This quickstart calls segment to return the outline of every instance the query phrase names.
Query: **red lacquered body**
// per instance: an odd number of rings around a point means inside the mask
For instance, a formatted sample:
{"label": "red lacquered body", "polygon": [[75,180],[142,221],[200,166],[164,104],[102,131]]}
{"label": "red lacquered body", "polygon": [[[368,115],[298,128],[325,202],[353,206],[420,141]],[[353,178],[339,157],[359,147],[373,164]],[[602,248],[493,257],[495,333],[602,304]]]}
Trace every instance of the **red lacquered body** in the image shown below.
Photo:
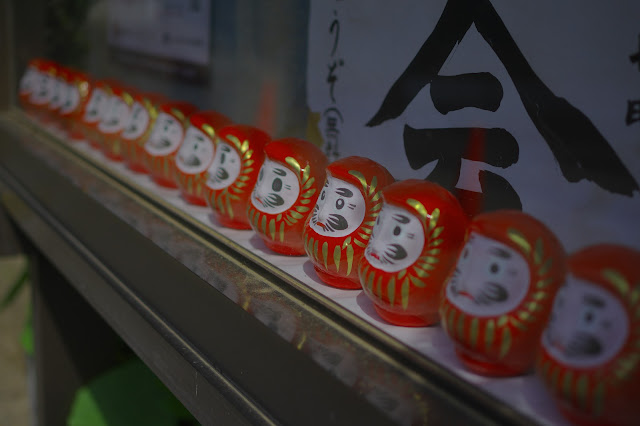
{"label": "red lacquered body", "polygon": [[311,214],[305,225],[303,237],[306,251],[320,279],[331,286],[346,289],[361,289],[358,274],[358,267],[382,204],[381,190],[394,181],[392,175],[381,165],[367,158],[354,156],[335,161],[327,167],[327,175],[324,186]]}
{"label": "red lacquered body", "polygon": [[303,236],[304,225],[316,202],[325,179],[325,171],[328,161],[323,152],[317,147],[309,142],[294,138],[275,140],[268,144],[264,149],[266,158],[251,196],[251,202],[248,206],[248,217],[252,228],[263,240],[268,248],[280,254],[298,256],[305,255]]}
{"label": "red lacquered body", "polygon": [[188,121],[188,116],[196,111],[196,106],[186,102],[170,102],[161,104],[151,133],[144,144],[143,162],[153,180],[161,186],[169,188],[177,188],[175,167],[175,155],[183,140]]}
{"label": "red lacquered body", "polygon": [[360,282],[367,296],[371,299],[378,314],[392,324],[404,326],[428,326],[438,322],[441,291],[445,281],[455,264],[464,240],[468,220],[457,199],[441,186],[430,182],[418,180],[406,180],[391,184],[382,190],[383,206],[359,267]]}
{"label": "red lacquered body", "polygon": [[120,141],[122,149],[122,155],[128,167],[132,170],[141,173],[150,173],[144,162],[144,146],[152,130],[157,117],[160,103],[161,104],[167,101],[162,95],[151,93],[142,93],[138,92],[133,95],[133,102],[131,108],[131,112],[127,123],[120,134]]}
{"label": "red lacquered body", "polygon": [[440,313],[444,330],[455,343],[456,352],[465,366],[476,373],[491,376],[509,376],[523,374],[529,371],[533,366],[541,335],[551,312],[553,298],[564,280],[566,268],[564,250],[554,234],[543,224],[526,213],[506,210],[477,215],[471,222],[466,237],[466,242],[460,254],[456,265],[444,289]]}
{"label": "red lacquered body", "polygon": [[209,206],[213,209],[214,217],[223,226],[236,229],[251,229],[247,215],[247,211],[251,193],[264,159],[264,148],[270,140],[268,134],[254,127],[243,125],[230,125],[221,129],[216,140],[216,149],[213,161],[208,171],[205,187],[205,197]]}
{"label": "red lacquered body", "polygon": [[640,385],[640,252],[626,247],[608,244],[601,244],[582,249],[569,257],[567,282],[557,294],[551,319],[543,335],[536,370],[556,400],[562,413],[574,423],[584,425],[637,425],[640,418],[640,406],[638,402]]}
{"label": "red lacquered body", "polygon": [[189,124],[182,144],[175,157],[177,183],[183,197],[191,204],[206,206],[205,192],[204,190],[208,169],[213,161],[215,150],[215,140],[220,129],[233,123],[229,118],[215,111],[199,111],[189,116]]}

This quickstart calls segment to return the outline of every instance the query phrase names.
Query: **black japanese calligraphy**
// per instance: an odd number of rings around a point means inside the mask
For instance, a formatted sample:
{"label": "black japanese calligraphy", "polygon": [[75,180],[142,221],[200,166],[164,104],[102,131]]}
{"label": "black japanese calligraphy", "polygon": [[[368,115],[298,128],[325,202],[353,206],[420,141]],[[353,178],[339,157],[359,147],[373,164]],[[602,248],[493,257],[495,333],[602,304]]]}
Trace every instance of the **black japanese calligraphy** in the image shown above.
{"label": "black japanese calligraphy", "polygon": [[338,107],[335,95],[335,87],[338,80],[338,71],[340,67],[344,66],[344,62],[343,58],[338,57],[341,24],[339,18],[338,9],[333,9],[333,18],[329,26],[329,33],[333,38],[332,47],[330,51],[329,58],[327,65],[328,73],[326,79],[328,86],[330,105],[323,112],[322,116],[325,124],[324,129],[324,138],[325,142],[324,149],[325,153],[332,162],[340,157],[339,144],[340,130],[344,121],[342,114]]}
{"label": "black japanese calligraphy", "polygon": [[640,121],[640,100],[634,100],[632,101],[628,101],[628,105],[627,110],[625,121],[628,126],[636,122]]}
{"label": "black japanese calligraphy", "polygon": [[[439,72],[456,45],[463,39],[472,24],[495,53],[511,78],[528,115],[553,154],[565,179],[571,183],[586,179],[613,193],[631,196],[640,189],[637,183],[608,142],[589,119],[565,99],[557,96],[543,83],[533,70],[489,0],[448,0],[446,5],[435,27],[410,63],[391,87],[378,110],[366,125],[372,127],[400,116],[422,89],[431,84],[430,94],[436,108],[442,115],[468,106],[496,112],[502,98],[502,87],[495,77],[488,73],[440,77]],[[469,157],[469,152],[480,152],[474,159],[492,165],[507,167],[517,161],[518,143],[505,129],[477,129],[472,132],[468,129],[413,129],[407,126],[404,133],[405,151],[412,168],[416,169],[433,160],[438,160],[437,166],[427,179],[436,181],[449,188],[456,185],[461,159]],[[488,171],[480,173],[483,203],[482,211],[500,207],[517,207],[521,203],[515,191],[504,178]],[[477,151],[469,135],[475,132],[484,135],[483,149]]]}

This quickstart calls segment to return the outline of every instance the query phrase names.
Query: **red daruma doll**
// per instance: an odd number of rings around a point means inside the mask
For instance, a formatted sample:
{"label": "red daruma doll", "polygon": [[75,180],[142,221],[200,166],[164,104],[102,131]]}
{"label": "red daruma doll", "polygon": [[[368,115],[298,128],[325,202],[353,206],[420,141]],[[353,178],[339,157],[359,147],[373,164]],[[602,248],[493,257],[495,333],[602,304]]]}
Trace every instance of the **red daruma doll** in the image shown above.
{"label": "red daruma doll", "polygon": [[381,190],[395,180],[390,173],[381,165],[369,159],[355,156],[335,161],[326,168],[327,176],[322,190],[311,215],[305,224],[304,237],[305,249],[320,279],[331,286],[346,289],[361,289],[358,275],[358,266],[370,237],[374,224],[382,206]]}
{"label": "red daruma doll", "polygon": [[105,81],[97,81],[92,86],[88,101],[81,117],[81,129],[86,139],[94,148],[101,149],[101,136],[97,128],[104,114],[108,107],[108,102],[111,95],[111,89],[109,83]]}
{"label": "red daruma doll", "polygon": [[247,215],[250,195],[257,178],[264,159],[264,148],[270,140],[268,134],[256,128],[245,125],[230,125],[219,130],[214,159],[208,171],[205,191],[208,204],[212,207],[215,219],[223,226],[236,229],[251,229]]}
{"label": "red daruma doll", "polygon": [[214,141],[217,136],[217,131],[232,123],[229,118],[215,111],[200,111],[189,116],[189,127],[186,132],[183,142],[175,158],[177,182],[184,199],[192,204],[206,206],[206,200],[204,196],[204,188],[207,176],[207,171],[214,159],[215,147]]}
{"label": "red daruma doll", "polygon": [[71,140],[83,140],[84,136],[82,129],[81,119],[88,103],[92,87],[92,83],[87,75],[79,71],[69,70],[69,78],[68,89],[66,98],[59,111],[63,128],[68,131],[68,134]]}
{"label": "red daruma doll", "polygon": [[159,185],[170,188],[177,188],[175,172],[175,154],[178,150],[183,140],[188,120],[188,116],[196,111],[196,107],[186,102],[169,102],[161,105],[151,133],[144,146],[143,160],[153,180]]}
{"label": "red daruma doll", "polygon": [[561,411],[572,422],[585,425],[637,425],[640,420],[640,405],[637,400],[640,393],[640,252],[618,245],[602,244],[586,248],[570,256],[568,260],[568,275],[565,284],[556,295],[550,320],[543,335],[537,371],[559,404]]}
{"label": "red daruma doll", "polygon": [[133,102],[131,106],[131,111],[123,130],[120,135],[120,142],[122,146],[122,155],[128,167],[132,170],[141,173],[150,173],[143,161],[145,152],[144,145],[150,135],[156,120],[160,103],[166,101],[162,95],[146,93],[135,93],[133,97]]}
{"label": "red daruma doll", "polygon": [[360,282],[367,296],[371,299],[378,314],[392,324],[406,326],[428,326],[438,322],[440,298],[442,287],[456,261],[464,240],[468,220],[457,199],[441,186],[430,182],[418,180],[407,180],[391,184],[382,190],[383,206],[377,218],[359,270]]}
{"label": "red daruma doll", "polygon": [[25,111],[31,111],[33,107],[30,99],[33,92],[39,88],[41,79],[40,70],[41,63],[45,62],[45,59],[35,58],[30,60],[24,73],[20,80],[18,92],[19,100],[22,107]]}
{"label": "red daruma doll", "polygon": [[108,102],[103,116],[97,128],[101,136],[102,149],[107,157],[116,161],[121,161],[123,158],[122,153],[123,149],[120,135],[128,121],[133,101],[130,91],[120,84],[112,83],[111,88],[111,96]]}
{"label": "red daruma doll", "polygon": [[288,138],[271,142],[265,148],[265,159],[252,193],[248,213],[249,221],[253,229],[263,240],[268,248],[278,253],[288,255],[305,255],[304,243],[302,234],[305,222],[317,200],[325,178],[325,171],[328,161],[323,152],[311,143],[300,139]]}
{"label": "red daruma doll", "polygon": [[54,62],[46,60],[41,60],[36,63],[38,71],[36,82],[27,102],[31,106],[30,110],[34,112],[37,118],[45,118],[48,112],[48,106],[56,93],[56,89],[58,65]]}
{"label": "red daruma doll", "polygon": [[476,373],[492,376],[508,376],[526,373],[533,365],[542,332],[550,315],[553,298],[565,277],[565,255],[561,244],[547,227],[529,215],[521,212],[504,210],[477,215],[471,222],[466,237],[466,243],[461,252],[454,270],[446,285],[440,313],[444,330],[454,341],[457,354],[465,366]]}

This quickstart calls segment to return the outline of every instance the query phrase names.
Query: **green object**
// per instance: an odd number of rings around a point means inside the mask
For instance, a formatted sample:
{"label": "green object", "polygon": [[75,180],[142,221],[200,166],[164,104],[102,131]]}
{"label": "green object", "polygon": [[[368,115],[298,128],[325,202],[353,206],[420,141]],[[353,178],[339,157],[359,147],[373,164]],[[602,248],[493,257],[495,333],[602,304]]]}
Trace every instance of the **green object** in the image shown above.
{"label": "green object", "polygon": [[26,322],[25,322],[20,338],[23,349],[25,353],[29,356],[34,356],[34,338],[32,318],[32,306],[33,305],[29,304],[28,309]]}
{"label": "green object", "polygon": [[197,423],[191,415],[148,368],[143,362],[136,358],[115,367],[99,376],[78,390],[75,396],[67,422],[67,426],[171,426],[196,425]]}
{"label": "green object", "polygon": [[23,270],[16,280],[11,286],[0,302],[0,313],[6,308],[13,302],[20,292],[20,290],[24,287],[28,280],[28,265],[25,265]]}

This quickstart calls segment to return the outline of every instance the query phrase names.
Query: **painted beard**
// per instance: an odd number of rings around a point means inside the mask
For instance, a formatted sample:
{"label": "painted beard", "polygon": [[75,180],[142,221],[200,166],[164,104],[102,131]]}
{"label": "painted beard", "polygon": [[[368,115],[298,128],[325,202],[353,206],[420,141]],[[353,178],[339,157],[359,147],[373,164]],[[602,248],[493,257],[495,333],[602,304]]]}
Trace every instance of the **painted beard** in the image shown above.
{"label": "painted beard", "polygon": [[274,193],[270,193],[265,196],[266,197],[260,198],[256,198],[264,207],[271,208],[276,208],[282,206],[285,202],[283,198],[279,195]]}
{"label": "painted beard", "polygon": [[345,217],[339,214],[334,213],[328,215],[328,218],[324,222],[318,223],[319,219],[318,214],[320,208],[316,205],[314,208],[311,219],[311,223],[317,226],[321,227],[327,232],[333,232],[346,230],[349,226],[349,223]]}
{"label": "painted beard", "polygon": [[193,167],[200,167],[202,163],[201,162],[200,160],[195,154],[191,153],[186,158],[182,157],[181,156],[181,160],[186,166]]}

